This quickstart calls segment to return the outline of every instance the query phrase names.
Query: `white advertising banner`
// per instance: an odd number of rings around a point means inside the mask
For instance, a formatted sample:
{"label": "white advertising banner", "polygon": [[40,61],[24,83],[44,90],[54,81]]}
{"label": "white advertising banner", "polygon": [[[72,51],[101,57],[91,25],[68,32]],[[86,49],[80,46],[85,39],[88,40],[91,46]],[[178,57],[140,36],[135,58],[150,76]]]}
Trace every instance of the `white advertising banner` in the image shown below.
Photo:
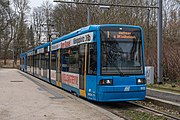
{"label": "white advertising banner", "polygon": [[51,78],[52,80],[56,80],[56,70],[51,70]]}
{"label": "white advertising banner", "polygon": [[[86,43],[92,42],[93,40],[93,32],[88,32],[90,33],[87,33],[74,37],[58,43],[52,45],[51,49],[52,51],[56,50],[60,48],[66,48],[72,46],[81,44]],[[49,52],[49,47],[48,50]]]}
{"label": "white advertising banner", "polygon": [[43,68],[41,68],[41,74],[39,75],[43,76]]}
{"label": "white advertising banner", "polygon": [[30,72],[30,66],[27,66],[27,72]]}
{"label": "white advertising banner", "polygon": [[62,82],[66,84],[74,87],[79,89],[79,74],[70,73],[66,72],[62,72]]}

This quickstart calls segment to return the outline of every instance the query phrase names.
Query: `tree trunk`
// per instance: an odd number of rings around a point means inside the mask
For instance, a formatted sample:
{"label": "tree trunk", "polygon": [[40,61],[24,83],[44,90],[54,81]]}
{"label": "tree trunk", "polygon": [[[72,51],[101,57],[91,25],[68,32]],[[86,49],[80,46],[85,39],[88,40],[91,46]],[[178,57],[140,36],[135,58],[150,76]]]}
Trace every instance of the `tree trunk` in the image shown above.
{"label": "tree trunk", "polygon": [[5,48],[4,57],[4,65],[8,64],[7,63],[7,48]]}

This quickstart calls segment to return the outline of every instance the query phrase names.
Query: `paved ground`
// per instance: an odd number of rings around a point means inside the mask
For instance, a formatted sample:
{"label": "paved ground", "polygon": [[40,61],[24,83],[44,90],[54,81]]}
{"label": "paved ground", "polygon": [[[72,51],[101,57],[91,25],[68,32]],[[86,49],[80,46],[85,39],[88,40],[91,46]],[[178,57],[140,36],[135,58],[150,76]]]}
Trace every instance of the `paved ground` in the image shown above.
{"label": "paved ground", "polygon": [[151,102],[156,104],[157,105],[163,106],[167,108],[172,109],[179,111],[180,111],[180,94],[171,92],[164,91],[162,90],[158,90],[147,88],[146,92],[147,94],[146,99],[151,100]]}
{"label": "paved ground", "polygon": [[148,88],[146,91],[148,96],[149,96],[161,99],[169,101],[175,102],[180,104],[180,94],[176,93],[170,92],[159,90],[152,89]]}
{"label": "paved ground", "polygon": [[111,113],[88,102],[74,96],[62,90],[52,86],[35,78],[31,76],[23,73],[18,70],[14,69],[0,69],[0,120],[87,120],[85,119],[92,120],[101,120],[122,119],[115,115]]}

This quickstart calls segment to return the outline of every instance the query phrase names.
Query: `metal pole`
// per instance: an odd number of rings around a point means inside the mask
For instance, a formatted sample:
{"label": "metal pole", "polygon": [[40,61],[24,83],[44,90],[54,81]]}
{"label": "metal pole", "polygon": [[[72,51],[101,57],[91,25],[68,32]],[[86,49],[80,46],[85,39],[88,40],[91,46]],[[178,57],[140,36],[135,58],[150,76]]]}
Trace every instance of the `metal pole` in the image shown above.
{"label": "metal pole", "polygon": [[14,50],[12,48],[13,60],[13,69],[14,67]]}
{"label": "metal pole", "polygon": [[87,25],[90,25],[90,8],[88,4],[87,9]]}
{"label": "metal pole", "polygon": [[158,37],[157,46],[157,51],[158,49],[157,56],[157,80],[158,84],[162,84],[162,74],[163,76],[162,72],[163,73],[162,69],[163,65],[162,67],[163,63],[162,56],[163,52],[162,47],[162,0],[159,0],[158,7],[159,5],[158,14],[158,32],[157,36],[158,34],[157,39]]}
{"label": "metal pole", "polygon": [[49,32],[49,43],[50,41],[49,50],[49,83],[51,83],[51,44],[52,46],[51,39],[51,34]]}
{"label": "metal pole", "polygon": [[136,5],[132,5],[118,4],[109,4],[97,3],[83,2],[79,2],[69,1],[55,0],[52,2],[58,2],[65,3],[69,3],[80,4],[93,5],[97,5],[101,6],[99,5],[107,6],[111,6],[124,7],[132,7],[135,8],[133,7],[142,8],[159,8],[156,6],[148,6]]}
{"label": "metal pole", "polygon": [[[148,9],[148,21],[147,21],[147,29],[148,29],[147,33],[148,31],[147,40],[148,40],[148,46],[149,46],[149,43],[150,43],[150,35],[149,34],[150,25],[149,22],[150,22],[150,9]],[[148,47],[148,48],[150,48]]]}

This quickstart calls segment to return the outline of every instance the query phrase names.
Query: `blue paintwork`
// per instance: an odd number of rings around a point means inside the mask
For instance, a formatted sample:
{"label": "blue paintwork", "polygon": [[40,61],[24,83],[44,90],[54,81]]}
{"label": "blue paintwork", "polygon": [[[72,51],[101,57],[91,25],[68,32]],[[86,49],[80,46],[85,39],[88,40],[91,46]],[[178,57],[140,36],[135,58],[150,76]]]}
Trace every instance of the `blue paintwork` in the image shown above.
{"label": "blue paintwork", "polygon": [[21,54],[20,53],[20,58],[24,58],[24,64],[21,64],[20,66],[20,70],[27,72],[26,59],[27,53],[26,52]]}
{"label": "blue paintwork", "polygon": [[96,100],[97,98],[97,85],[96,80],[97,82],[97,76],[91,75],[87,75],[86,78],[86,87],[87,99],[92,100]]}
{"label": "blue paintwork", "polygon": [[[93,42],[97,42],[97,75],[86,75],[86,98],[90,100],[107,102],[110,101],[120,101],[139,100],[144,100],[146,93],[146,86],[145,84],[141,85],[136,85],[136,79],[139,78],[145,78],[145,75],[139,75],[119,76],[101,76],[101,60],[100,33],[100,28],[103,26],[118,26],[123,27],[138,28],[141,30],[142,34],[142,49],[143,61],[143,65],[145,65],[144,52],[144,40],[143,31],[141,27],[137,26],[126,25],[118,24],[105,24],[101,25],[92,25],[85,27],[81,28],[61,37],[56,39],[52,41],[52,45],[57,43],[71,38],[88,32],[93,32],[94,35]],[[62,83],[62,88],[68,91],[71,91],[76,92],[77,95],[80,95],[80,90],[69,85]],[[102,79],[112,79],[113,81],[113,85],[105,86],[100,86],[98,82]],[[30,52],[36,50],[46,47],[50,46],[50,42],[47,43],[30,50],[25,53],[20,55],[20,57],[25,56]],[[48,82],[49,82],[49,78],[42,77],[42,79]],[[51,80],[51,84],[56,85],[56,81],[55,80]]]}
{"label": "blue paintwork", "polygon": [[49,82],[49,78],[45,77],[42,77],[43,80],[47,82]]}
{"label": "blue paintwork", "polygon": [[145,91],[133,91],[135,92],[129,91],[131,92],[127,92],[121,91],[123,92],[117,91],[119,92],[115,91],[111,91],[111,92],[106,90],[106,92],[100,92],[96,95],[98,96],[97,101],[101,102],[105,102],[120,101],[127,101],[140,100],[144,100],[145,98]]}
{"label": "blue paintwork", "polygon": [[[136,83],[136,79],[139,78],[145,78],[145,76],[144,74],[139,76],[137,75],[121,76],[101,76],[100,72],[101,68],[101,55],[100,33],[100,27],[98,27],[97,36],[96,35],[97,42],[98,56],[97,58],[98,62],[97,71],[97,75],[96,86],[97,86],[96,90],[96,94],[97,98],[96,101],[106,102],[111,101],[121,101],[138,100],[143,100],[145,99],[146,91],[146,85],[137,85]],[[144,62],[145,62],[144,55],[144,40],[142,28],[138,26],[122,25],[118,25],[116,24],[115,26],[126,27],[134,28],[138,28],[141,30],[142,34],[142,45],[143,65],[145,65]],[[99,83],[101,79],[112,79],[113,81],[113,85],[109,86],[100,86]],[[127,88],[131,88],[127,91],[125,91],[126,86]],[[112,23],[111,25],[107,25],[108,26],[114,26]],[[103,26],[107,26],[105,25],[103,25]],[[88,94],[88,89],[87,92]]]}
{"label": "blue paintwork", "polygon": [[56,85],[56,81],[51,79],[51,84]]}
{"label": "blue paintwork", "polygon": [[48,43],[46,43],[42,45],[35,47],[34,51],[35,50],[36,50],[50,46],[50,45],[49,41]]}
{"label": "blue paintwork", "polygon": [[80,93],[79,89],[66,84],[62,83],[62,88],[68,91],[72,92],[76,92],[77,95],[80,95]]}

